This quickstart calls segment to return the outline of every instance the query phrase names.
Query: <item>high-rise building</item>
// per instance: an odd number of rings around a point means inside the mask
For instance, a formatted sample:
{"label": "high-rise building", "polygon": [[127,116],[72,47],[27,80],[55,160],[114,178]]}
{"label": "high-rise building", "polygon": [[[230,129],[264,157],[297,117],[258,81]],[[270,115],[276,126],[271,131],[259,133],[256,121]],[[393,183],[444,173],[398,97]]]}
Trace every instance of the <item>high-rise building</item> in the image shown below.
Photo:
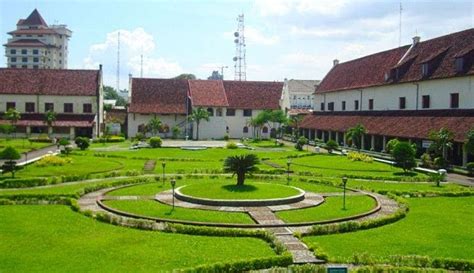
{"label": "high-rise building", "polygon": [[5,45],[5,55],[7,58],[7,67],[12,68],[56,69],[67,69],[68,45],[68,41],[72,33],[65,25],[48,25],[36,9],[25,19],[20,19],[17,24],[17,29],[7,33],[12,36]]}

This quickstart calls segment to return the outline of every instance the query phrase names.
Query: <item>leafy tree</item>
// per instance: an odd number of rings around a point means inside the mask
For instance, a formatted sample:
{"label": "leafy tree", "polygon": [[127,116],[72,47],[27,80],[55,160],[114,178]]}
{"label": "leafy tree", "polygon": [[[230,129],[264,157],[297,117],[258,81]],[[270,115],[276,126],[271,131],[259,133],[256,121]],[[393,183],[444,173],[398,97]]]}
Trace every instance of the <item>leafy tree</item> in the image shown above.
{"label": "leafy tree", "polygon": [[152,149],[153,148],[157,148],[161,147],[162,143],[162,139],[159,137],[152,137],[149,139],[149,143]]}
{"label": "leafy tree", "polygon": [[385,148],[386,152],[391,154],[394,148],[400,141],[397,139],[390,139],[392,140],[388,141]]}
{"label": "leafy tree", "polygon": [[172,129],[172,139],[176,139],[178,138],[181,131],[179,127],[178,126],[174,126]]}
{"label": "leafy tree", "polygon": [[263,115],[258,115],[255,117],[251,118],[247,121],[247,125],[252,127],[253,129],[253,137],[256,139],[260,139],[261,130],[262,130],[264,123],[265,125],[265,120]]}
{"label": "leafy tree", "polygon": [[254,154],[247,154],[245,155],[238,155],[227,157],[224,162],[224,171],[233,173],[233,175],[237,174],[237,186],[241,186],[244,185],[245,178],[246,174],[257,170],[258,168],[256,166],[259,162],[258,157]]}
{"label": "leafy tree", "polygon": [[367,132],[365,128],[362,124],[357,124],[356,126],[348,129],[346,133],[346,139],[351,141],[352,144],[356,146],[359,150],[361,149],[362,139]]}
{"label": "leafy tree", "polygon": [[289,122],[290,126],[292,126],[295,130],[296,128],[296,132],[295,135],[297,139],[299,136],[299,126],[301,122],[302,121],[304,116],[300,115],[293,115],[295,116],[291,116]]}
{"label": "leafy tree", "polygon": [[441,156],[443,160],[443,162],[447,162],[447,151],[452,148],[454,140],[454,133],[445,128],[442,128],[438,131],[431,131],[429,134],[429,139],[434,142],[430,145],[429,149],[437,155],[437,156]]}
{"label": "leafy tree", "polygon": [[80,149],[81,150],[85,150],[90,146],[89,139],[86,137],[78,137],[75,139],[75,143]]}
{"label": "leafy tree", "polygon": [[297,141],[295,145],[295,148],[300,151],[302,151],[305,144],[306,145],[308,143],[308,139],[306,137],[302,136],[297,140]]}
{"label": "leafy tree", "polygon": [[0,158],[6,160],[7,160],[2,167],[2,169],[6,172],[10,172],[12,173],[12,177],[13,179],[15,175],[16,165],[16,160],[20,159],[21,157],[20,153],[14,148],[10,146],[7,146],[0,154]]}
{"label": "leafy tree", "polygon": [[44,118],[44,123],[47,125],[48,129],[48,134],[49,136],[50,129],[53,125],[56,120],[56,113],[53,111],[50,110],[46,112]]}
{"label": "leafy tree", "polygon": [[66,138],[61,138],[63,139],[60,139],[58,144],[59,146],[63,146],[64,148],[64,152],[66,155],[70,155],[69,154],[71,150],[70,146],[68,145],[70,145],[70,141]]}
{"label": "leafy tree", "polygon": [[392,153],[391,153],[394,160],[396,164],[396,166],[400,167],[406,172],[409,170],[413,169],[416,165],[415,157],[416,153],[415,149],[413,147],[410,143],[406,142],[398,142],[393,148]]}
{"label": "leafy tree", "polygon": [[334,140],[328,140],[325,145],[325,148],[330,152],[331,152],[339,147],[338,146],[338,145],[336,141]]}
{"label": "leafy tree", "polygon": [[199,127],[201,120],[209,121],[210,120],[209,116],[209,112],[201,107],[200,107],[196,109],[193,109],[192,113],[189,117],[188,119],[191,121],[197,122],[196,123],[196,139],[199,140]]}
{"label": "leafy tree", "polygon": [[17,121],[21,119],[21,115],[19,111],[18,112],[15,108],[11,108],[7,110],[4,115],[4,119],[9,120],[14,132],[15,132],[15,138],[16,136],[16,130],[15,126],[17,122]]}
{"label": "leafy tree", "polygon": [[197,77],[193,74],[188,74],[184,73],[182,74],[181,74],[173,78],[174,79],[178,79],[191,80],[195,80],[196,78]]}
{"label": "leafy tree", "polygon": [[211,75],[212,76],[210,76],[206,79],[211,80],[223,80],[223,75],[220,74],[219,71],[213,71]]}
{"label": "leafy tree", "polygon": [[3,124],[5,125],[0,125],[0,133],[9,135],[15,130],[14,126],[7,124]]}
{"label": "leafy tree", "polygon": [[467,134],[467,139],[464,145],[464,147],[466,150],[468,154],[474,155],[474,129],[471,129]]}
{"label": "leafy tree", "polygon": [[116,105],[119,106],[124,106],[128,103],[127,102],[124,97],[120,96],[117,91],[117,90],[110,86],[104,86],[103,89],[104,95],[104,99],[111,100],[116,100]]}
{"label": "leafy tree", "polygon": [[162,123],[160,119],[156,117],[152,117],[154,118],[150,119],[147,125],[148,128],[151,132],[153,136],[156,136],[161,128],[162,127]]}

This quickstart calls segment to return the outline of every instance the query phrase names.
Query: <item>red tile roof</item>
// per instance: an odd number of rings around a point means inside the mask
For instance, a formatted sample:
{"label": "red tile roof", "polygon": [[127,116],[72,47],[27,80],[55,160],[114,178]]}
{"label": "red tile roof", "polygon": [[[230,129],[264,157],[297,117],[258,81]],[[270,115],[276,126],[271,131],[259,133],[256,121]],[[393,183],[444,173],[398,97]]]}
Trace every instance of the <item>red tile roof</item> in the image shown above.
{"label": "red tile roof", "polygon": [[[445,78],[459,76],[474,75],[474,66],[471,61],[468,68],[462,73],[456,73],[455,68],[455,57],[459,56],[461,52],[465,54],[474,52],[470,49],[465,53],[466,49],[473,47],[474,41],[474,28],[466,30],[425,41],[417,44],[412,49],[405,58],[404,62],[407,67],[406,72],[397,80],[385,80],[385,74],[390,72],[397,64],[410,47],[408,46],[401,47],[378,53],[336,65],[330,70],[317,89],[316,93],[354,89],[398,83],[410,82],[424,80]],[[423,77],[421,68],[422,62],[431,61],[430,68],[432,71],[427,77]],[[474,56],[470,56],[471,60]]]}
{"label": "red tile roof", "polygon": [[131,94],[132,94],[129,110],[130,113],[142,113],[177,114],[186,114],[186,101],[189,88],[187,80],[167,79],[156,79],[132,78]]}
{"label": "red tile roof", "polygon": [[224,107],[228,106],[226,95],[222,81],[218,80],[189,80],[189,87],[193,106],[203,106]]}
{"label": "red tile roof", "polygon": [[12,35],[15,34],[32,34],[36,35],[41,34],[57,34],[57,32],[53,29],[49,29],[49,28],[47,29],[19,29],[12,31],[11,31],[7,33]]}
{"label": "red tile roof", "polygon": [[427,139],[430,131],[446,128],[455,133],[455,141],[463,143],[469,130],[474,128],[474,111],[469,111],[461,112],[457,116],[456,111],[448,113],[441,111],[432,111],[425,113],[419,113],[424,111],[385,111],[384,113],[380,112],[373,112],[362,114],[352,113],[328,115],[330,114],[319,114],[307,115],[300,124],[300,128],[315,129],[342,132],[358,124],[362,124],[366,129],[368,134],[379,135],[384,135],[394,137],[404,138]]}
{"label": "red tile roof", "polygon": [[42,26],[46,27],[48,26],[47,24],[40,14],[37,9],[34,9],[32,13],[24,20],[20,20],[17,25],[34,26]]}
{"label": "red tile roof", "polygon": [[[82,115],[74,114],[57,114],[56,119],[52,127],[92,127],[95,123],[95,114],[80,114]],[[33,114],[23,113],[21,115],[21,119],[17,121],[16,126],[47,126],[44,121],[44,114]],[[0,124],[10,124],[10,121],[6,120],[0,119]],[[3,112],[1,116],[3,117]]]}
{"label": "red tile roof", "polygon": [[30,94],[39,95],[88,96],[96,96],[99,86],[99,70],[76,70],[54,69],[27,69],[5,68],[0,68],[0,94],[22,94],[26,95]]}
{"label": "red tile roof", "polygon": [[46,46],[53,47],[55,46],[48,45],[45,43],[39,40],[35,39],[22,39],[18,40],[12,41],[6,44],[4,44],[4,46],[15,47],[44,47]]}
{"label": "red tile roof", "polygon": [[280,109],[279,102],[283,86],[283,82],[243,81],[224,81],[224,87],[229,105],[230,108],[251,109]]}

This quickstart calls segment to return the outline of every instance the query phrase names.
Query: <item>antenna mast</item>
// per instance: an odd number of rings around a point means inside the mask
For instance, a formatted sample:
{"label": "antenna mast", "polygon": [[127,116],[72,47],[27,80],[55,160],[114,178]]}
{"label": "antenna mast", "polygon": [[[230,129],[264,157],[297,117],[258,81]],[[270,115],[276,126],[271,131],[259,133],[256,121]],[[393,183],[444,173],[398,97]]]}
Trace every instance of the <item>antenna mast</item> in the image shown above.
{"label": "antenna mast", "polygon": [[235,72],[234,75],[234,79],[240,81],[246,81],[246,48],[244,32],[244,14],[242,14],[237,16],[238,27],[236,32],[234,32],[234,42],[236,46],[236,51],[234,59],[233,57],[234,64],[234,68]]}
{"label": "antenna mast", "polygon": [[117,65],[116,78],[117,76],[116,82],[116,86],[117,92],[120,92],[120,58],[120,31],[118,32],[117,49]]}
{"label": "antenna mast", "polygon": [[399,11],[399,47],[401,47],[401,40],[402,38],[401,39],[402,33],[402,13],[403,9],[402,7],[402,3],[400,0]]}

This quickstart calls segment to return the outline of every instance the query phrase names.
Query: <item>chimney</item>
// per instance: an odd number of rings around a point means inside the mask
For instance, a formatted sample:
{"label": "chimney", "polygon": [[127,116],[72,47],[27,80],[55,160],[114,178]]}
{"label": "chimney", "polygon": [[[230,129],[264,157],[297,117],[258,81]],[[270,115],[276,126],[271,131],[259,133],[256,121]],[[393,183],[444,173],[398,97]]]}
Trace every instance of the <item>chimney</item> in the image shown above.
{"label": "chimney", "polygon": [[413,39],[413,45],[415,45],[419,43],[420,41],[420,37],[418,36],[414,36]]}
{"label": "chimney", "polygon": [[333,62],[333,67],[339,64],[339,60],[338,59],[334,59]]}

